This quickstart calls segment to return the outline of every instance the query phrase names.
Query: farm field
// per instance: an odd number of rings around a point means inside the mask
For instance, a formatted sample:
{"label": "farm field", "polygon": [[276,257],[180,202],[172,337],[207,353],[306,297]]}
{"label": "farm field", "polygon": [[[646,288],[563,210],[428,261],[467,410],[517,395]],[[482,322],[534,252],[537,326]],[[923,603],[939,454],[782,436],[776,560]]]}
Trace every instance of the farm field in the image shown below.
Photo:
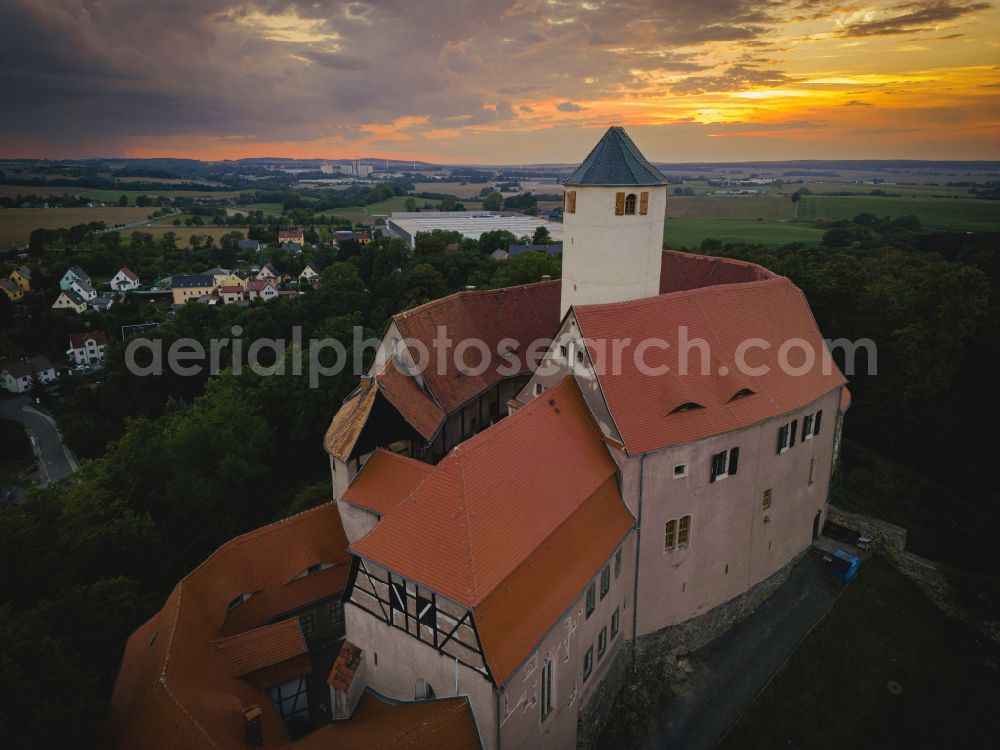
{"label": "farm field", "polygon": [[467,183],[440,181],[442,182],[422,182],[416,183],[413,192],[429,192],[453,195],[459,198],[478,196],[481,190],[488,187],[493,187],[493,183],[489,182],[477,183]]}
{"label": "farm field", "polygon": [[145,219],[155,209],[130,207],[103,207],[99,208],[36,208],[0,209],[0,246],[27,243],[31,232],[39,228],[52,229],[65,228],[84,223],[103,221],[108,225],[133,223]]}
{"label": "farm field", "polygon": [[893,218],[908,215],[917,215],[925,229],[981,231],[1000,229],[1000,202],[971,199],[896,198],[873,196],[804,196],[800,202],[797,219],[802,221],[851,219],[862,213],[869,213],[879,217],[889,216]]}
{"label": "farm field", "polygon": [[667,195],[667,219],[676,218],[732,219],[755,221],[759,218],[767,220],[785,220],[793,218],[794,204],[787,196],[773,195],[738,196],[678,196]]}
{"label": "farm field", "polygon": [[283,212],[283,204],[279,203],[254,203],[256,204],[239,205],[232,209],[227,209],[233,213],[240,212],[245,214],[251,211],[262,211],[265,216],[281,216]]}
{"label": "farm field", "polygon": [[848,192],[866,196],[873,190],[879,189],[887,193],[918,197],[932,197],[936,196],[959,197],[969,198],[969,189],[965,187],[952,187],[941,185],[921,185],[866,184],[828,182],[810,182],[805,184],[791,183],[784,184],[783,190],[789,194],[800,188],[805,188],[814,193]]}
{"label": "farm field", "polygon": [[704,239],[716,239],[723,243],[747,243],[777,246],[794,242],[820,242],[825,231],[811,226],[789,222],[767,221],[745,221],[729,219],[674,218],[666,220],[664,235],[665,245],[670,248],[686,248],[697,251]]}
{"label": "farm field", "polygon": [[[390,214],[394,212],[406,211],[406,201],[408,196],[395,196],[390,199],[365,206],[354,206],[334,209],[316,214],[316,216],[334,217],[365,222],[373,216]],[[441,202],[436,199],[415,198],[418,208],[422,208],[426,204],[436,206]],[[482,205],[480,201],[461,201],[467,210],[479,210]]]}

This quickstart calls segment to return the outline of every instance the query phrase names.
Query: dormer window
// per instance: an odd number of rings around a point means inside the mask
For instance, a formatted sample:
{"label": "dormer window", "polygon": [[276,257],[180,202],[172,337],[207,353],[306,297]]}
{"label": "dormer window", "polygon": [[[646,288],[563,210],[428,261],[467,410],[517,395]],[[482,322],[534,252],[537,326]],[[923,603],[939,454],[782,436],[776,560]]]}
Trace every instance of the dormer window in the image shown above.
{"label": "dormer window", "polygon": [[754,394],[754,391],[748,388],[744,388],[739,390],[730,398],[730,402],[734,401],[741,398]]}
{"label": "dormer window", "polygon": [[624,210],[625,215],[635,215],[636,211],[636,207],[637,199],[635,194],[628,194],[625,199]]}
{"label": "dormer window", "polygon": [[229,604],[227,608],[227,612],[231,612],[237,608],[251,597],[251,594],[247,593],[243,593],[233,599]]}
{"label": "dormer window", "polygon": [[670,414],[679,413],[695,409],[699,409],[704,408],[703,406],[694,402],[686,402],[679,405],[673,409],[669,412]]}

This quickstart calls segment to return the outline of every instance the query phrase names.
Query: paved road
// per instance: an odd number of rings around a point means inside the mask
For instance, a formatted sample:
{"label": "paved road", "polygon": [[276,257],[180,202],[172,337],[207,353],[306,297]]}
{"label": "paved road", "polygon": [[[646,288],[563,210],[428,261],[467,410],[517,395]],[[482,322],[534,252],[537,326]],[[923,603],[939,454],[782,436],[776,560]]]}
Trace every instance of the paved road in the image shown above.
{"label": "paved road", "polygon": [[715,747],[749,707],[799,643],[817,622],[829,611],[837,596],[838,586],[828,574],[818,554],[811,550],[793,569],[787,582],[745,620],[714,642],[690,655],[691,671],[687,679],[676,688],[675,693],[660,709],[661,713],[654,732],[644,748],[683,748],[687,750],[707,750]]}
{"label": "paved road", "polygon": [[56,424],[51,418],[32,407],[27,396],[0,400],[0,417],[17,420],[26,428],[34,450],[40,461],[46,483],[57,481],[73,473],[78,467],[76,460],[62,442]]}

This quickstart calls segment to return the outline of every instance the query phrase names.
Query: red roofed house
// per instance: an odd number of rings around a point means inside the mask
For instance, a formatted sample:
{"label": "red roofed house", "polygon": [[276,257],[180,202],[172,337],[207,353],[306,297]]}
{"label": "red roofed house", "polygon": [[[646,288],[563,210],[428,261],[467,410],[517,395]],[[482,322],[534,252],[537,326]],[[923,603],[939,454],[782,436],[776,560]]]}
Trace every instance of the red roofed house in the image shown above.
{"label": "red roofed house", "polygon": [[[392,317],[368,371],[337,412],[325,437],[336,502],[231,542],[181,582],[159,615],[130,639],[113,705],[121,746],[218,746],[239,746],[237,735],[268,746],[557,748],[591,747],[618,690],[628,684],[630,660],[687,650],[712,639],[761,600],[820,533],[848,393],[801,292],[788,280],[753,264],[661,250],[667,182],[620,128],[611,128],[566,183],[563,279],[498,290],[461,292]],[[335,653],[310,646],[311,622],[301,612],[342,606],[347,636]],[[466,341],[484,345],[494,358],[484,368],[475,354],[458,361],[452,349]],[[322,687],[303,676],[306,663],[322,665]]]}
{"label": "red roofed house", "polygon": [[218,293],[220,301],[224,304],[231,304],[244,301],[245,296],[243,286],[235,285],[225,285],[218,288]]}
{"label": "red roofed house", "polygon": [[290,243],[294,243],[300,245],[304,244],[304,230],[279,230],[278,237],[279,245],[284,245]]}
{"label": "red roofed house", "polygon": [[103,361],[108,343],[107,335],[102,331],[89,331],[91,332],[74,333],[69,335],[69,347],[66,353],[69,360],[78,365],[90,365],[99,363]]}
{"label": "red roofed house", "polygon": [[111,288],[116,291],[129,291],[138,289],[140,285],[140,281],[137,275],[130,269],[126,267],[122,267],[110,281]]}
{"label": "red roofed house", "polygon": [[259,298],[266,301],[280,296],[276,282],[271,279],[252,279],[247,282],[247,297],[251,300]]}

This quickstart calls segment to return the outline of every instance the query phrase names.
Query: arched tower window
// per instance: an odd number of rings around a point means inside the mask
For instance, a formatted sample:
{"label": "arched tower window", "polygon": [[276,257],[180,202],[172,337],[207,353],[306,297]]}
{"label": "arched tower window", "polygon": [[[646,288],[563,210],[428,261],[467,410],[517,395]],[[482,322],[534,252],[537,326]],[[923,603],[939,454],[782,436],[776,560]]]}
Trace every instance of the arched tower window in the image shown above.
{"label": "arched tower window", "polygon": [[627,215],[634,215],[636,212],[636,194],[628,194],[625,199],[624,213]]}

